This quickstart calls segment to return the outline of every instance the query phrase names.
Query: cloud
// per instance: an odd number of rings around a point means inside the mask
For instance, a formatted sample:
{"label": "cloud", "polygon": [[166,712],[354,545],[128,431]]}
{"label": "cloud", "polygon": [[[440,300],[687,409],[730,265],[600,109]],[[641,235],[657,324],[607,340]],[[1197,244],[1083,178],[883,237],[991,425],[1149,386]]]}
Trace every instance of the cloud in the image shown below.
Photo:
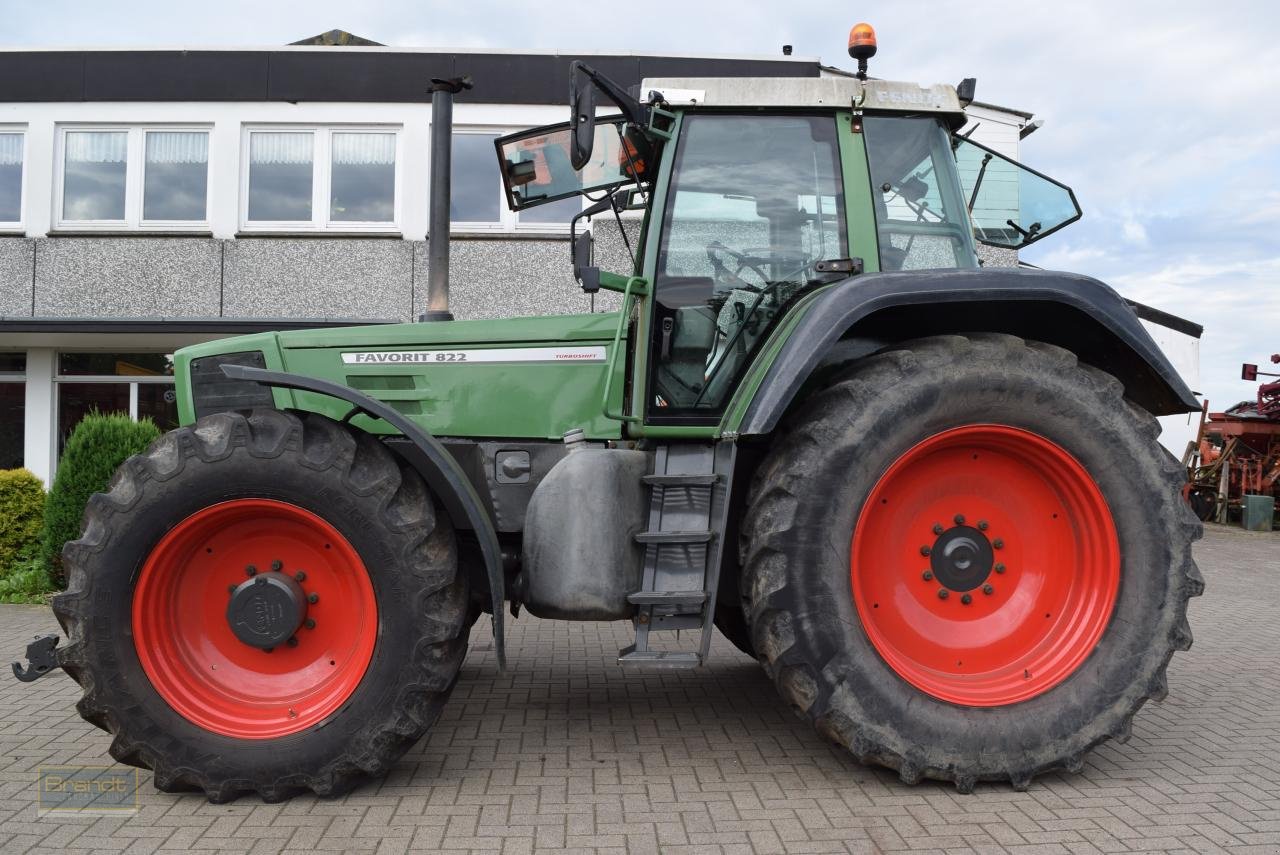
{"label": "cloud", "polygon": [[1122,229],[1122,234],[1125,241],[1129,243],[1141,246],[1145,246],[1148,242],[1147,232],[1144,226],[1139,222],[1133,219],[1127,219],[1124,223]]}

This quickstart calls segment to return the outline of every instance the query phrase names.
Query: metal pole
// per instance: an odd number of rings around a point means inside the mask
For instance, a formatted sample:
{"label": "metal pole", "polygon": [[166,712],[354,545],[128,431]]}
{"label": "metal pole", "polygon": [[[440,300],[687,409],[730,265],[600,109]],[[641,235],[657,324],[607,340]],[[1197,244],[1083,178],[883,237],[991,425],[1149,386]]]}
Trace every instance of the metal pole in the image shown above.
{"label": "metal pole", "polygon": [[454,320],[449,308],[449,259],[451,180],[451,153],[453,98],[456,93],[473,86],[469,75],[448,80],[432,79],[432,115],[428,251],[428,300],[427,311],[418,317],[420,321],[445,321]]}

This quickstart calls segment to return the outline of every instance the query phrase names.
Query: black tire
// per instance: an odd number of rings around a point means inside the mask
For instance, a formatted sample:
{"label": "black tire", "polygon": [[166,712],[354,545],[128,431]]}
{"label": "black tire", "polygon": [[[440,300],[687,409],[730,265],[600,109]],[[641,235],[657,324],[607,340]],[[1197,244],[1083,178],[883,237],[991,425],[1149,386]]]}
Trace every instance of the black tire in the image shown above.
{"label": "black tire", "polygon": [[[1158,423],[1126,399],[1116,378],[1078,362],[1067,350],[1000,334],[926,338],[865,359],[816,394],[790,419],[754,478],[742,543],[743,583],[756,650],[784,699],[825,737],[849,749],[859,760],[895,769],[906,784],[929,778],[953,781],[960,792],[970,792],[979,780],[1006,780],[1023,790],[1037,774],[1057,768],[1079,771],[1085,753],[1109,738],[1127,739],[1134,714],[1148,698],[1161,699],[1167,692],[1166,667],[1174,651],[1188,649],[1193,639],[1186,618],[1187,600],[1204,588],[1189,549],[1202,530],[1179,493],[1185,474],[1157,443]],[[938,699],[907,682],[887,664],[869,640],[850,592],[850,542],[863,502],[893,461],[927,437],[960,425],[1003,424],[1034,432],[1068,450],[1097,483],[1111,510],[1121,550],[1119,589],[1113,612],[1093,652],[1063,682],[1029,699],[1000,706],[961,706]]]}
{"label": "black tire", "polygon": [[[119,468],[107,493],[93,495],[85,513],[82,537],[64,547],[70,589],[54,599],[53,607],[69,641],[59,652],[61,665],[85,690],[76,708],[85,719],[114,735],[109,751],[117,761],[154,770],[155,785],[162,791],[203,791],[211,802],[225,802],[249,792],[275,803],[307,789],[325,797],[341,794],[366,777],[382,774],[431,727],[450,693],[466,651],[467,586],[458,571],[453,531],[420,479],[372,436],[317,415],[255,410],[251,415],[220,413],[169,433]],[[276,499],[316,513],[347,539],[367,567],[378,610],[377,639],[363,676],[340,708],[314,727],[276,739],[236,739],[202,728],[175,712],[150,683],[132,641],[131,604],[136,574],[161,536],[201,508],[236,498]]]}

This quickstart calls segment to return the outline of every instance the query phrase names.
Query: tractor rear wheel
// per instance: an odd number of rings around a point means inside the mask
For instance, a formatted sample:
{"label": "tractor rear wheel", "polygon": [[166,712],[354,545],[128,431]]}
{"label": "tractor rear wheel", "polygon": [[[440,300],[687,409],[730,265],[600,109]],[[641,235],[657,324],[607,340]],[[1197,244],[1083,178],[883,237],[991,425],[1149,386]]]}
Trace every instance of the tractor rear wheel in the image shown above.
{"label": "tractor rear wheel", "polygon": [[1201,528],[1179,496],[1183,472],[1158,444],[1156,420],[1124,399],[1121,383],[1059,348],[1001,334],[927,338],[866,359],[811,398],[789,423],[756,474],[743,527],[743,588],[756,651],[786,701],[822,733],[864,761],[894,768],[908,784],[926,777],[952,781],[964,793],[981,780],[1007,780],[1024,789],[1035,775],[1054,768],[1079,769],[1085,753],[1108,738],[1127,739],[1133,715],[1146,700],[1166,695],[1166,666],[1173,652],[1191,646],[1186,601],[1204,588],[1189,549]]}
{"label": "tractor rear wheel", "polygon": [[154,770],[155,785],[163,791],[200,790],[217,803],[254,791],[270,802],[307,790],[326,796],[343,793],[366,776],[382,774],[435,722],[454,683],[466,649],[467,587],[458,569],[453,531],[420,479],[372,436],[317,415],[258,410],[250,415],[220,413],[169,433],[118,469],[108,492],[90,498],[82,536],[63,550],[70,588],[54,599],[54,609],[69,639],[59,662],[85,689],[77,708],[85,719],[113,734],[110,754],[122,762]]}

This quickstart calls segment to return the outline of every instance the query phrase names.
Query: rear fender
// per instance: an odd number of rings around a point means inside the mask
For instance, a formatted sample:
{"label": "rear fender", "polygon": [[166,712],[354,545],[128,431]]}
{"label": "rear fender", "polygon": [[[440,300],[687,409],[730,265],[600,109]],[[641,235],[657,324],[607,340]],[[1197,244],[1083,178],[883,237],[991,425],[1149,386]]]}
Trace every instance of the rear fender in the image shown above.
{"label": "rear fender", "polygon": [[[983,332],[1000,332],[1057,345],[1074,352],[1081,361],[1111,373],[1123,383],[1127,397],[1157,416],[1199,411],[1196,398],[1142,325],[1134,309],[1110,287],[1092,278],[1067,273],[1010,268],[967,271],[945,270],[858,275],[821,292],[789,334],[746,409],[737,431],[744,436],[770,433],[802,394],[805,384],[834,368],[906,340],[932,335]],[[1199,337],[1199,326],[1185,330]]]}

